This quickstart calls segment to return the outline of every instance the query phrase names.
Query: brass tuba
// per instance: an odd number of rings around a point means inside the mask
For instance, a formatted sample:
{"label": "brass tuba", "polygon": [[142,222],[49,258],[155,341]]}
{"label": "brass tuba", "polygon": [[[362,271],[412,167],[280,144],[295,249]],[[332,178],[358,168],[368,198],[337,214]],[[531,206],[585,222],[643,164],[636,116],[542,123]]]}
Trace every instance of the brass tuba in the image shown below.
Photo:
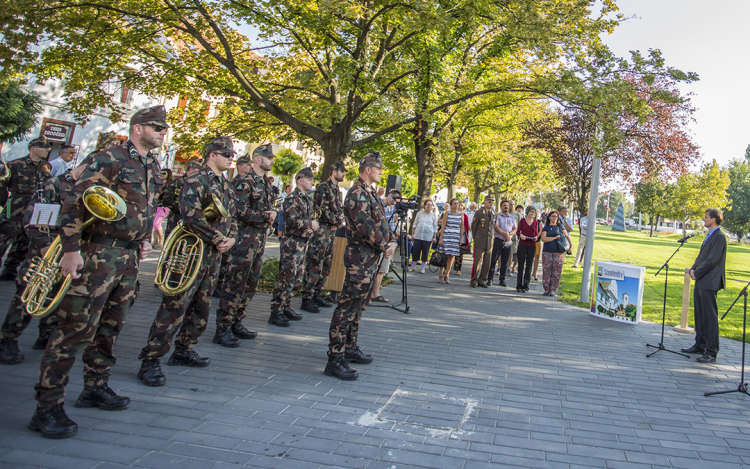
{"label": "brass tuba", "polygon": [[[184,292],[192,285],[196,278],[203,261],[204,242],[199,236],[186,229],[181,221],[170,233],[165,241],[157,264],[155,282],[158,288],[166,295],[173,296]],[[217,195],[211,193],[211,198],[208,204],[201,209],[206,219],[210,222],[220,218],[228,218],[228,213]]]}
{"label": "brass tuba", "polygon": [[[24,279],[28,283],[20,299],[26,306],[26,311],[33,317],[40,319],[52,313],[66,294],[72,280],[70,274],[63,279],[59,263],[62,256],[62,245],[60,236],[58,235],[46,252],[43,258],[35,257]],[[98,220],[111,221],[117,221],[124,217],[127,211],[126,203],[117,193],[104,186],[92,186],[83,193],[83,204],[93,216],[82,224],[81,231]],[[54,297],[49,297],[51,290],[62,280],[62,285],[58,288]]]}

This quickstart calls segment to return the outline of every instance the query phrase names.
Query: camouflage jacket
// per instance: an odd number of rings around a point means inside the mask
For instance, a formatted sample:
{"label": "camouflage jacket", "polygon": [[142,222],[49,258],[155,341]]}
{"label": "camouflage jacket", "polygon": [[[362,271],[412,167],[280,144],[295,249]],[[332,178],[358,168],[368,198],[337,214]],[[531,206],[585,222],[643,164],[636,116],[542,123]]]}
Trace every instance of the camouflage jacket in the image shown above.
{"label": "camouflage jacket", "polygon": [[170,183],[166,185],[159,195],[158,200],[158,206],[168,208],[170,212],[179,213],[179,197],[186,178],[188,176],[182,176],[173,179]]}
{"label": "camouflage jacket", "polygon": [[[223,175],[216,175],[209,167],[204,167],[186,179],[180,194],[180,212],[184,227],[214,246],[220,245],[224,238],[237,238],[236,210],[234,201],[235,195],[230,184]],[[220,217],[212,221],[208,221],[203,212],[205,208],[213,204],[212,195],[216,195],[226,209],[228,216],[224,218]]]}
{"label": "camouflage jacket", "polygon": [[[75,182],[69,171],[66,172],[56,177],[49,178],[44,182],[41,195],[42,203],[63,205],[62,204],[72,192]],[[30,224],[35,205],[39,201],[39,193],[37,190],[30,200],[24,215],[23,222],[27,235],[34,240],[38,240],[42,243],[50,244],[54,238],[58,235],[59,228],[50,226],[48,230],[43,230]]]}
{"label": "camouflage jacket", "polygon": [[242,176],[235,177],[232,182],[236,195],[237,207],[237,215],[239,226],[250,226],[256,228],[265,229],[268,225],[271,217],[265,212],[273,210],[274,197],[273,190],[270,182],[265,175],[259,177],[253,170],[249,174]]}
{"label": "camouflage jacket", "polygon": [[329,179],[317,185],[314,195],[315,210],[320,210],[320,214],[319,221],[328,225],[339,226],[344,220],[343,214],[341,193],[337,185],[333,183]]}
{"label": "camouflage jacket", "polygon": [[87,228],[87,232],[98,235],[126,241],[141,241],[150,239],[154,219],[157,206],[157,199],[163,185],[159,165],[150,152],[142,157],[129,139],[124,145],[109,148],[98,153],[88,164],[63,205],[60,232],[64,253],[80,250],[81,226],[88,213],[81,198],[86,189],[95,185],[105,186],[117,193],[126,202],[126,216],[117,221],[97,221]]}
{"label": "camouflage jacket", "polygon": [[383,252],[387,250],[387,245],[394,240],[394,236],[389,227],[385,214],[385,209],[376,192],[359,177],[349,190],[343,205],[343,209],[346,222],[346,237],[349,244],[358,244]]}
{"label": "camouflage jacket", "polygon": [[284,225],[284,231],[287,236],[297,236],[307,238],[311,235],[313,231],[311,226],[314,219],[313,216],[314,212],[312,199],[298,187],[283,200]]}
{"label": "camouflage jacket", "polygon": [[23,216],[29,201],[37,190],[39,186],[40,176],[43,182],[48,177],[41,174],[37,168],[37,163],[27,156],[6,163],[10,174],[8,179],[0,182],[0,205],[5,206],[7,201],[9,205],[5,209],[7,218],[18,223],[22,222]]}

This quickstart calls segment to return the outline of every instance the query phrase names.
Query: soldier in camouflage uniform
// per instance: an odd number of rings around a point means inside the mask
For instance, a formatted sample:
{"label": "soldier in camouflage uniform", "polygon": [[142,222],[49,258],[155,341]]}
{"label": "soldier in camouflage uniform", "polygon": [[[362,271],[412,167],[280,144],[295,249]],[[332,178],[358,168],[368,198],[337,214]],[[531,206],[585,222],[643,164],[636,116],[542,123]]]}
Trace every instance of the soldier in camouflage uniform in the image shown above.
{"label": "soldier in camouflage uniform", "polygon": [[[214,342],[227,347],[239,346],[238,339],[254,339],[258,333],[246,329],[241,322],[245,316],[245,309],[255,295],[260,276],[268,227],[273,223],[277,213],[272,208],[274,198],[271,184],[265,173],[272,169],[274,156],[271,143],[257,147],[252,153],[253,165],[249,173],[234,178],[232,182],[236,196],[237,215],[239,242],[228,254],[228,267],[216,315],[217,328]],[[238,168],[243,165],[238,159]]]}
{"label": "soldier in camouflage uniform", "polygon": [[186,172],[184,176],[175,178],[168,184],[164,187],[163,191],[159,194],[158,205],[169,209],[169,214],[167,218],[167,223],[166,230],[167,236],[176,227],[180,220],[179,197],[183,186],[186,179],[194,174],[203,167],[203,162],[196,160],[192,160],[188,165]]}
{"label": "soldier in camouflage uniform", "polygon": [[30,141],[28,145],[29,155],[6,163],[11,176],[0,182],[0,206],[5,206],[0,231],[0,243],[3,247],[0,253],[0,257],[8,250],[7,257],[0,277],[0,281],[12,281],[16,279],[16,272],[19,265],[26,256],[29,245],[29,239],[23,229],[23,219],[26,208],[31,198],[43,182],[50,177],[51,167],[47,160],[51,146],[45,137],[39,137]]}
{"label": "soldier in camouflage uniform", "polygon": [[335,231],[343,225],[342,199],[338,184],[344,180],[346,169],[344,162],[340,161],[333,164],[329,179],[319,184],[316,189],[313,197],[316,211],[320,213],[318,220],[320,224],[320,228],[310,239],[307,253],[301,309],[313,313],[319,312],[319,306],[328,307],[333,305],[322,297],[323,287],[330,273],[333,254],[333,243]]}
{"label": "soldier in camouflage uniform", "polygon": [[348,242],[344,255],[346,274],[338,306],[334,311],[329,331],[329,343],[328,362],[323,373],[344,380],[356,380],[359,373],[349,367],[349,363],[370,364],[373,360],[372,356],[364,354],[357,344],[357,333],[362,312],[368,300],[381,253],[388,259],[392,256],[397,245],[386,218],[383,203],[371,185],[380,181],[384,166],[379,152],[372,152],[363,157],[359,165],[359,178],[348,191],[343,207],[346,224],[346,237]]}
{"label": "soldier in camouflage uniform", "polygon": [[[27,284],[25,276],[34,258],[43,256],[42,252],[47,249],[58,234],[58,226],[51,226],[45,229],[30,224],[36,202],[61,205],[72,191],[76,179],[84,169],[82,165],[72,171],[67,171],[59,176],[47,179],[44,183],[41,192],[37,191],[32,197],[27,207],[23,223],[30,240],[30,245],[25,259],[21,266],[16,282],[17,286],[16,294],[11,302],[4,322],[0,331],[0,364],[12,364],[21,363],[24,357],[18,348],[18,338],[30,323],[32,318],[26,311],[25,306],[21,299]],[[40,320],[39,327],[39,336],[32,348],[36,350],[44,350],[56,321],[53,313]]]}
{"label": "soldier in camouflage uniform", "polygon": [[[126,316],[137,295],[138,287],[137,280],[139,261],[151,252],[150,238],[157,205],[157,197],[162,187],[159,164],[149,151],[161,145],[167,130],[166,111],[161,105],[136,112],[130,120],[130,138],[125,144],[98,153],[86,166],[63,206],[60,230],[63,254],[60,264],[62,271],[73,278],[69,289],[56,312],[58,323],[47,344],[40,368],[40,378],[35,388],[38,407],[28,427],[48,438],[68,438],[76,433],[77,425],[68,418],[63,408],[68,375],[77,354],[83,350],[84,372],[84,389],[76,402],[76,407],[97,407],[107,410],[123,410],[129,405],[130,399],[116,395],[107,384],[111,368],[115,362],[113,348]],[[82,232],[82,225],[87,215],[82,196],[85,190],[95,185],[105,186],[116,192],[125,201],[126,215],[117,221],[99,220]]]}
{"label": "soldier in camouflage uniform", "polygon": [[[204,367],[209,365],[211,359],[199,356],[193,348],[206,328],[208,319],[212,293],[215,287],[220,255],[233,247],[237,236],[237,227],[235,219],[234,191],[222,173],[230,168],[235,153],[231,139],[227,137],[218,137],[207,146],[205,154],[205,167],[186,180],[180,194],[180,209],[184,228],[203,240],[203,261],[199,268],[195,281],[182,293],[175,295],[165,295],[151,327],[147,344],[138,357],[142,364],[137,376],[148,386],[163,386],[167,380],[161,369],[160,360],[170,350],[172,341],[179,328],[179,334],[175,342],[175,349],[168,362],[170,366]],[[204,209],[213,203],[212,196],[216,196],[226,209],[227,216],[209,220],[204,214]]]}
{"label": "soldier in camouflage uniform", "polygon": [[307,167],[300,170],[296,176],[297,188],[283,200],[283,213],[285,221],[285,229],[280,246],[279,275],[273,293],[271,305],[271,315],[267,323],[282,327],[288,327],[291,320],[296,321],[302,319],[302,315],[291,309],[291,302],[294,288],[301,282],[308,241],[312,234],[319,229],[319,225],[313,216],[314,212],[312,199],[306,193],[312,189],[314,183],[312,169]]}

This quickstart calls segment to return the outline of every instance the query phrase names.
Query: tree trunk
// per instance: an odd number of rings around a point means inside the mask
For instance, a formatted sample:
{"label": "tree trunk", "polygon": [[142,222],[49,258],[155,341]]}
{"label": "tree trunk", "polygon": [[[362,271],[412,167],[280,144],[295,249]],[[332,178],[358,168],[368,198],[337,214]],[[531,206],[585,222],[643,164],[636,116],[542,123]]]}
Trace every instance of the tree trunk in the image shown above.
{"label": "tree trunk", "polygon": [[652,237],[653,235],[654,222],[654,218],[653,215],[649,215],[649,220],[650,228],[649,237]]}
{"label": "tree trunk", "polygon": [[319,143],[324,154],[324,159],[323,164],[320,169],[320,173],[321,181],[326,181],[329,177],[331,172],[331,168],[334,163],[338,161],[343,161],[348,155],[352,148],[351,129],[341,124],[334,124],[331,130]]}
{"label": "tree trunk", "polygon": [[683,226],[683,236],[686,236],[687,227],[686,222],[686,216],[683,216],[682,220]]}

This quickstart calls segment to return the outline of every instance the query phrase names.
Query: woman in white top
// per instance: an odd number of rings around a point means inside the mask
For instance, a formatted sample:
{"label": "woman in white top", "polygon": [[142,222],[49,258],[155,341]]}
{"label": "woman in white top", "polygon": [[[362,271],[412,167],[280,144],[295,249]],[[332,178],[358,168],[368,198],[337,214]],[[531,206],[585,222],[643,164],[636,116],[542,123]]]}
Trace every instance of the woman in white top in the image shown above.
{"label": "woman in white top", "polygon": [[415,271],[417,260],[421,260],[421,268],[420,273],[425,274],[425,264],[427,261],[430,245],[436,241],[436,235],[438,224],[438,219],[437,214],[434,209],[434,202],[430,199],[426,199],[423,206],[424,210],[418,212],[412,227],[412,235],[413,239],[411,272]]}

